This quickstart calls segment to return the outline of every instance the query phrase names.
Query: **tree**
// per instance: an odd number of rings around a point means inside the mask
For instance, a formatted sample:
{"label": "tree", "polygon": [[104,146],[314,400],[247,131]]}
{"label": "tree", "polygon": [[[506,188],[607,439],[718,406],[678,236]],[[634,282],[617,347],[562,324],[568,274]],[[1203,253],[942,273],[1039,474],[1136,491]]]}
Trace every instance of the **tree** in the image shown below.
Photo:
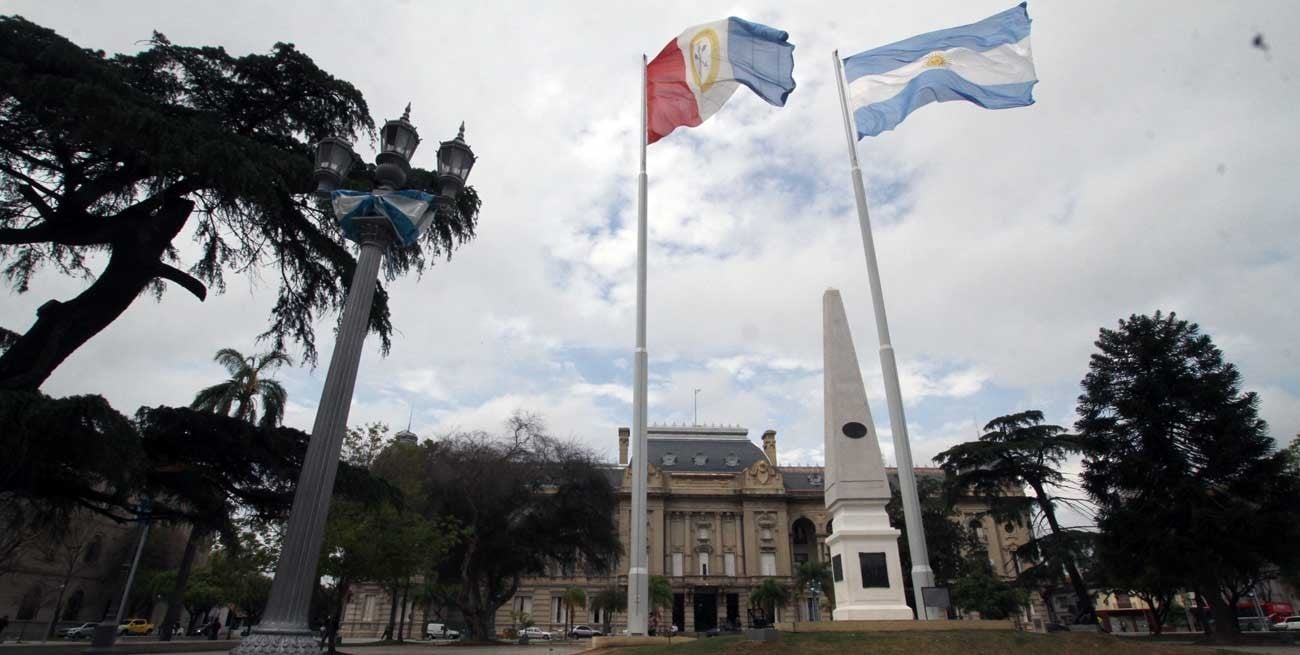
{"label": "tree", "polygon": [[671,582],[666,576],[650,575],[648,582],[648,591],[650,602],[650,611],[653,622],[649,627],[653,631],[655,627],[662,624],[659,618],[660,609],[672,610],[674,599]]}
{"label": "tree", "polygon": [[53,638],[58,619],[63,611],[63,602],[72,579],[85,569],[88,564],[88,551],[100,537],[95,533],[93,524],[87,521],[89,517],[82,515],[72,515],[65,524],[50,531],[48,535],[50,540],[43,549],[45,559],[56,565],[59,578],[59,587],[52,614],[45,632],[46,641]]}
{"label": "tree", "polygon": [[509,421],[507,434],[498,439],[482,433],[460,434],[419,446],[419,458],[424,464],[422,491],[412,505],[425,516],[453,519],[465,532],[437,571],[441,579],[458,581],[455,597],[447,599],[465,616],[469,638],[481,640],[493,639],[496,610],[515,594],[522,576],[542,572],[549,566],[575,567],[579,565],[594,573],[608,571],[621,551],[614,522],[617,504],[613,486],[588,451],[547,436],[540,420],[533,415],[516,415]]}
{"label": "tree", "polygon": [[344,436],[342,448],[342,459],[355,466],[363,468],[369,468],[388,441],[389,426],[382,422],[372,422],[361,426],[348,428]]}
{"label": "tree", "polygon": [[[191,405],[193,409],[225,415],[264,427],[276,427],[282,420],[287,398],[286,390],[277,381],[264,377],[282,364],[292,364],[288,355],[277,351],[245,357],[242,353],[231,348],[223,348],[217,352],[214,361],[226,368],[231,377],[226,381],[206,388],[197,393]],[[256,401],[260,397],[261,414],[260,421]]]}
{"label": "tree", "polygon": [[[943,585],[959,576],[968,551],[980,545],[969,528],[957,519],[958,515],[954,501],[955,497],[945,493],[944,483],[939,477],[917,477],[917,491],[922,510],[922,526],[925,532],[931,567],[937,584]],[[908,535],[900,491],[895,480],[891,479],[891,498],[886,507],[891,526],[900,530],[899,547],[900,562],[905,590],[904,597],[909,606],[914,603]],[[828,593],[833,595],[833,585],[827,585]]]}
{"label": "tree", "polygon": [[969,557],[964,567],[965,573],[950,583],[951,596],[953,603],[963,610],[980,612],[981,618],[998,620],[1010,617],[1026,605],[1028,601],[1026,592],[1013,587],[994,573],[987,557],[987,552],[978,551]]}
{"label": "tree", "polygon": [[1251,586],[1274,570],[1296,565],[1299,555],[1290,544],[1300,543],[1300,521],[1295,521],[1295,498],[1300,497],[1300,481],[1286,452],[1278,452],[1257,412],[1257,395],[1240,391],[1240,374],[1196,324],[1157,311],[1154,316],[1134,315],[1114,329],[1102,329],[1082,385],[1076,428],[1085,440],[1084,487],[1098,509],[1098,552],[1105,568],[1114,570],[1124,557],[1142,557],[1144,565],[1159,573],[1160,579],[1180,579],[1212,608],[1216,637],[1229,637],[1236,629],[1235,605]]}
{"label": "tree", "polygon": [[603,619],[603,634],[612,635],[612,623],[613,615],[627,611],[627,588],[610,587],[597,592],[592,598],[590,608],[592,612],[600,614]]}
{"label": "tree", "polygon": [[[1078,437],[1066,433],[1064,428],[1044,423],[1043,413],[1037,409],[996,417],[984,426],[984,434],[976,441],[960,444],[941,453],[933,459],[944,469],[951,493],[970,493],[987,499],[999,518],[1022,522],[1027,509],[1034,509],[1047,525],[1047,535],[1036,539],[1035,547],[1045,559],[1061,565],[1067,573],[1081,611],[1075,622],[1092,624],[1094,615],[1091,592],[1079,569],[1069,545],[1076,543],[1068,534],[1071,530],[1062,526],[1057,516],[1058,503],[1069,502],[1052,492],[1069,484],[1060,467],[1068,456],[1082,452],[1082,442]],[[1027,508],[1020,497],[1008,492],[1023,489],[1026,485],[1033,491],[1032,506]]]}
{"label": "tree", "polygon": [[775,616],[775,608],[785,606],[790,598],[790,590],[773,578],[764,578],[751,592],[748,599],[751,606],[763,609],[769,621],[774,620]]}
{"label": "tree", "polygon": [[[269,53],[234,57],[221,48],[179,46],[156,32],[143,52],[112,57],[79,47],[52,31],[18,17],[0,17],[0,257],[16,292],[27,292],[36,273],[44,266],[94,281],[73,300],[45,302],[29,330],[15,339],[6,331],[8,348],[0,358],[0,389],[36,390],[65,359],[124,312],[144,290],[160,297],[168,280],[204,300],[209,287],[225,290],[225,271],[268,271],[280,284],[266,335],[280,352],[290,340],[302,345],[306,361],[315,362],[314,324],[319,312],[340,308],[356,262],[325,205],[311,198],[312,142],[330,135],[373,136],[374,126],[364,99],[355,87],[330,75],[292,45],[278,42]],[[472,188],[465,188],[450,207],[440,208],[418,247],[392,250],[386,260],[387,279],[417,270],[473,238],[479,202]],[[376,292],[369,323],[386,352],[392,328],[385,291]],[[185,267],[173,242],[183,233],[197,240],[197,259]],[[345,185],[364,186],[373,169],[355,165]],[[417,170],[408,177],[409,188],[428,188],[432,174]],[[90,268],[107,259],[97,276]]]}
{"label": "tree", "polygon": [[575,607],[583,607],[586,603],[586,594],[582,588],[575,586],[568,586],[562,593],[561,600],[564,605],[566,610],[565,632],[566,636],[572,635],[573,617],[573,611]]}
{"label": "tree", "polygon": [[23,510],[11,517],[36,527],[58,521],[79,509],[87,509],[117,520],[133,519],[131,495],[137,485],[144,459],[138,436],[130,421],[115,410],[100,396],[74,396],[55,399],[39,393],[0,391],[0,453],[0,504]]}
{"label": "tree", "polygon": [[832,607],[834,603],[834,590],[831,564],[827,561],[810,561],[801,562],[795,569],[795,588],[800,596],[806,594],[814,581],[821,594],[825,594]]}

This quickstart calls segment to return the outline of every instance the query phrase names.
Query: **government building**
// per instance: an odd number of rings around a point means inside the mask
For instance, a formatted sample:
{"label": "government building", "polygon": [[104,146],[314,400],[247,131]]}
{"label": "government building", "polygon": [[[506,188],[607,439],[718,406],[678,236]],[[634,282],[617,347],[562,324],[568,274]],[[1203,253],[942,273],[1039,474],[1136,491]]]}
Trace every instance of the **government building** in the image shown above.
{"label": "government building", "polygon": [[[760,449],[744,427],[652,426],[648,428],[648,559],[651,575],[668,577],[674,590],[672,612],[661,611],[659,621],[687,632],[747,624],[748,595],[764,578],[774,578],[792,591],[791,602],[777,609],[777,621],[830,620],[830,608],[824,595],[818,604],[794,587],[794,572],[801,562],[829,560],[825,539],[834,530],[824,503],[822,467],[780,466],[775,430],[762,433]],[[571,585],[585,589],[588,599],[605,588],[626,588],[628,560],[623,558],[615,575],[597,575],[579,570],[551,570],[544,576],[523,579],[513,599],[500,608],[495,619],[498,631],[517,625],[522,613],[543,630],[563,630],[566,623],[600,626],[605,618],[586,608],[576,608],[570,622],[560,595]],[[958,504],[959,516],[986,544],[993,569],[1011,579],[1018,571],[1012,552],[1030,538],[1025,526],[997,526],[980,500],[969,499]],[[377,585],[354,585],[341,620],[343,635],[361,638],[378,637],[387,628],[389,596]],[[628,547],[631,506],[630,429],[618,429],[619,462],[606,468],[619,498],[618,530],[625,552]],[[409,606],[406,624],[418,639],[424,613]],[[626,627],[625,613],[610,618],[616,633]],[[1039,602],[1023,618],[1046,620]],[[938,468],[917,468],[917,476],[943,476]],[[896,469],[886,469],[892,485],[896,485]],[[442,614],[440,619],[456,626],[455,619]]]}

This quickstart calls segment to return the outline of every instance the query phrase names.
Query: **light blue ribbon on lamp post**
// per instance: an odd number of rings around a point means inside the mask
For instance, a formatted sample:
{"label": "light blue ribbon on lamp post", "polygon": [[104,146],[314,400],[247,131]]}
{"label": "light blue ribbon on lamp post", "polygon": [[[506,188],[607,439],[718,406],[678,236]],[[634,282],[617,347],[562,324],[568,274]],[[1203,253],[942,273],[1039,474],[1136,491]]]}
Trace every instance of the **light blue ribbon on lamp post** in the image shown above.
{"label": "light blue ribbon on lamp post", "polygon": [[415,190],[393,191],[380,195],[369,192],[338,190],[331,193],[333,207],[341,228],[348,240],[359,241],[359,229],[355,222],[357,218],[368,216],[385,216],[393,227],[397,243],[404,247],[414,246],[435,214],[430,209],[436,201],[435,195]]}

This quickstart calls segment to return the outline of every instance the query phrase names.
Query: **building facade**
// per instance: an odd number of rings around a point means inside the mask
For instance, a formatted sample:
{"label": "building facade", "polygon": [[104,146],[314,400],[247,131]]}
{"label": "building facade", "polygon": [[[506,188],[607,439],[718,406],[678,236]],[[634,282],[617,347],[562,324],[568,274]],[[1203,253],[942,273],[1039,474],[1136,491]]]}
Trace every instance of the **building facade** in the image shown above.
{"label": "building facade", "polygon": [[[37,533],[21,541],[17,549],[17,556],[0,571],[0,616],[10,620],[0,637],[4,641],[43,639],[53,624],[54,630],[87,622],[97,622],[115,612],[141,532],[139,524],[123,524],[87,511],[81,511],[70,519],[65,530]],[[188,528],[166,525],[153,525],[143,552],[132,598],[131,616],[158,622],[166,612],[166,602],[141,590],[142,580],[148,572],[173,570],[179,565],[188,535]]]}
{"label": "building facade", "polygon": [[[764,578],[774,578],[793,591],[791,602],[777,610],[778,620],[831,619],[826,597],[815,600],[794,589],[795,571],[801,562],[829,560],[825,539],[834,530],[824,503],[822,467],[780,466],[776,431],[764,431],[759,447],[742,427],[653,426],[648,429],[649,473],[647,513],[648,559],[651,575],[668,577],[673,588],[673,607],[659,612],[658,624],[689,632],[747,624],[748,595]],[[562,630],[567,623],[600,626],[606,618],[579,606],[569,618],[560,596],[571,585],[585,589],[589,599],[602,589],[626,586],[628,561],[624,558],[613,576],[556,569],[543,576],[525,578],[511,601],[498,609],[497,629],[517,627],[522,614],[545,630]],[[993,568],[1010,579],[1020,570],[1012,552],[1030,538],[1026,526],[998,525],[983,512],[988,508],[973,498],[958,504],[961,518],[987,546]],[[344,636],[379,637],[387,626],[390,599],[378,585],[359,584],[352,589],[342,621]],[[629,543],[631,507],[630,429],[619,428],[619,463],[606,468],[619,497],[617,525],[625,551]],[[424,620],[456,622],[444,613],[428,619],[425,611],[407,606],[409,634],[418,639]],[[918,476],[942,476],[940,469],[919,468]],[[625,628],[625,615],[611,617],[616,632]],[[896,484],[896,469],[886,469],[892,484]]]}

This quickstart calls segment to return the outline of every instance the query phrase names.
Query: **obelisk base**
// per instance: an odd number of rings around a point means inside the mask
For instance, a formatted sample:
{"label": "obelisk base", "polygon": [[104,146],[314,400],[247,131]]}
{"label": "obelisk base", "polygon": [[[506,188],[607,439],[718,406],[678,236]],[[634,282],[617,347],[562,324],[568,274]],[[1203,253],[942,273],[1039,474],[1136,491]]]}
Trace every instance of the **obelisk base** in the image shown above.
{"label": "obelisk base", "polygon": [[825,540],[831,552],[835,595],[834,620],[911,620],[915,614],[906,603],[898,549],[899,531],[891,527],[885,509],[886,499],[874,500],[839,500],[831,509],[833,533]]}

